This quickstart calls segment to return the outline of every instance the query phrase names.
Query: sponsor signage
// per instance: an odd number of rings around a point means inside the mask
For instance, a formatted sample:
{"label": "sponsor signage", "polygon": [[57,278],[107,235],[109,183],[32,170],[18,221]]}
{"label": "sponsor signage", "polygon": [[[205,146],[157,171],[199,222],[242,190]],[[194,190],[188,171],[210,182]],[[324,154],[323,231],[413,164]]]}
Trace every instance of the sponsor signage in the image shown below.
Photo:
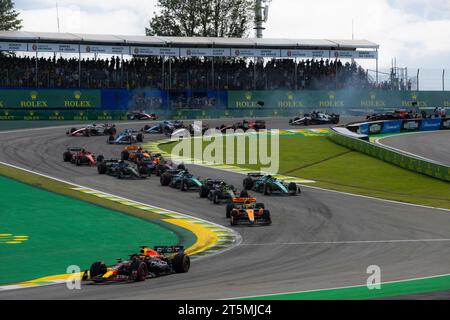
{"label": "sponsor signage", "polygon": [[420,120],[404,120],[402,126],[402,130],[405,131],[415,131],[419,130],[420,126]]}
{"label": "sponsor signage", "polygon": [[229,57],[231,54],[231,49],[219,48],[181,48],[180,51],[180,56],[187,57],[193,56],[197,56],[202,57],[202,56],[209,57]]}
{"label": "sponsor signage", "polygon": [[26,43],[8,42],[0,42],[0,51],[28,51],[28,44]]}
{"label": "sponsor signage", "polygon": [[176,48],[151,47],[131,47],[131,54],[134,55],[156,56],[179,56],[180,54],[180,49]]}
{"label": "sponsor signage", "polygon": [[376,51],[349,51],[340,50],[336,51],[330,51],[330,56],[331,58],[344,59],[377,59],[377,55],[378,56]]}
{"label": "sponsor signage", "polygon": [[448,119],[443,119],[442,122],[441,128],[444,129],[450,129],[450,119],[446,118]]}
{"label": "sponsor signage", "polygon": [[383,125],[383,123],[371,123],[369,124],[368,125],[368,134],[377,134],[381,133]]}
{"label": "sponsor signage", "polygon": [[92,109],[101,107],[101,90],[0,90],[0,99],[2,108],[17,109],[49,109],[53,108],[68,109],[80,109],[78,108]]}
{"label": "sponsor signage", "polygon": [[330,58],[330,51],[326,50],[304,50],[288,49],[284,49],[282,50],[281,51],[281,57],[294,58]]}
{"label": "sponsor signage", "polygon": [[82,45],[80,46],[81,50],[81,53],[89,53],[104,54],[108,54],[129,55],[130,53],[130,47],[126,46],[110,46],[90,45]]}
{"label": "sponsor signage", "polygon": [[78,45],[68,44],[58,44],[38,43],[30,44],[28,46],[28,51],[41,52],[52,52],[73,53],[78,53],[79,51],[79,47]]}
{"label": "sponsor signage", "polygon": [[421,123],[420,131],[430,131],[439,130],[441,126],[442,119],[438,118],[434,119],[423,119]]}
{"label": "sponsor signage", "polygon": [[381,132],[382,134],[391,133],[397,133],[401,131],[402,124],[402,120],[395,120],[393,121],[386,121],[383,123],[383,127]]}
{"label": "sponsor signage", "polygon": [[236,48],[232,48],[231,51],[232,56],[237,57],[281,57],[280,50],[276,49],[252,49]]}
{"label": "sponsor signage", "polygon": [[369,135],[369,124],[367,123],[360,125],[358,131],[359,134],[365,135]]}

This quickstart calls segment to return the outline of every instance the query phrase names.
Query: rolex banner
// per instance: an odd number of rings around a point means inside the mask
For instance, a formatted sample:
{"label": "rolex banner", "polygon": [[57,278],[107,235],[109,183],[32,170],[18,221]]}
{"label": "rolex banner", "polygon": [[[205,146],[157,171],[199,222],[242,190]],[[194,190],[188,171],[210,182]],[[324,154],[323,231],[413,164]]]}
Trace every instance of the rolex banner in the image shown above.
{"label": "rolex banner", "polygon": [[450,107],[450,92],[414,91],[363,90],[297,90],[287,91],[281,90],[276,90],[272,91],[228,91],[228,109],[292,109],[313,108],[323,110],[331,109],[344,111],[348,109],[356,108],[366,110],[405,109],[411,108],[430,109],[437,107]]}
{"label": "rolex banner", "polygon": [[43,90],[37,89],[39,90],[0,90],[0,108],[9,109],[49,109],[53,108],[62,109],[94,109],[102,107],[101,94],[101,90]]}

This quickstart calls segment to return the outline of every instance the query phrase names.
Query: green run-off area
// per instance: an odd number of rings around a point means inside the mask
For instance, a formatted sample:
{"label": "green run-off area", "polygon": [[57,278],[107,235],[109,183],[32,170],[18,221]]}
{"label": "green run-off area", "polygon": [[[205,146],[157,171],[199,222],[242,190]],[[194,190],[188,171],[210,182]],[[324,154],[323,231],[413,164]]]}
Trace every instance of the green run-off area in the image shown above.
{"label": "green run-off area", "polygon": [[[279,156],[280,162],[279,173],[283,175],[315,180],[314,186],[340,191],[398,201],[416,204],[446,208],[450,209],[450,184],[430,177],[409,171],[364,154],[350,150],[334,143],[326,137],[302,137],[281,135],[279,146]],[[162,150],[170,153],[175,143],[159,145]],[[260,169],[260,164],[252,165],[247,164],[238,166],[251,169],[256,171]],[[201,141],[203,150],[211,141]],[[246,147],[246,159],[249,159],[249,151]],[[226,143],[224,143],[225,149],[222,154],[226,154]],[[234,153],[237,154],[237,146]]]}
{"label": "green run-off area", "polygon": [[65,196],[53,193],[0,176],[0,236],[0,260],[0,284],[10,284],[52,275],[64,274],[69,265],[78,265],[83,269],[88,268],[93,261],[104,261],[109,264],[114,263],[116,258],[127,258],[129,254],[138,251],[141,245],[153,246],[158,245],[176,245],[179,241],[178,236],[173,232],[149,221],[130,216],[82,201]]}

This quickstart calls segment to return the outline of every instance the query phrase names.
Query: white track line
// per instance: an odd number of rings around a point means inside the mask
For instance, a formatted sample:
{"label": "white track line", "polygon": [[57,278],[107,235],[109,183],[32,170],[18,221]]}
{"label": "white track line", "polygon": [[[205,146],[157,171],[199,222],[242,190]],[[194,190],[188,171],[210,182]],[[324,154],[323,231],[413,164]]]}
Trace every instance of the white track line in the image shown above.
{"label": "white track line", "polygon": [[357,241],[335,241],[313,242],[303,242],[281,243],[267,243],[253,244],[241,243],[240,246],[252,246],[256,247],[263,246],[299,246],[322,245],[337,245],[370,244],[376,244],[399,243],[431,243],[446,242],[450,242],[450,239],[407,239],[403,240],[369,240],[363,241],[365,240]]}

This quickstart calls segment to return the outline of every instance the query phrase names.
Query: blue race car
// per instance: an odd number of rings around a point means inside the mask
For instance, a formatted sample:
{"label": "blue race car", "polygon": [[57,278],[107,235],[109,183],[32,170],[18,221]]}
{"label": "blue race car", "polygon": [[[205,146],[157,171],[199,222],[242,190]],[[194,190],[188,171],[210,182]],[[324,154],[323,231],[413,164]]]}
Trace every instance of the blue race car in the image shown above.
{"label": "blue race car", "polygon": [[112,135],[110,135],[107,141],[110,144],[119,144],[117,145],[125,144],[129,144],[142,143],[143,141],[143,135],[142,131],[138,131],[133,129],[127,129],[116,136]]}
{"label": "blue race car", "polygon": [[249,173],[247,178],[245,178],[243,182],[243,186],[245,190],[252,190],[256,192],[262,193],[265,195],[270,195],[273,193],[278,193],[284,195],[289,195],[294,196],[302,192],[301,191],[297,184],[292,182],[291,183],[287,183],[282,180],[277,179],[270,175],[265,175],[258,173]]}
{"label": "blue race car", "polygon": [[143,129],[144,132],[148,134],[164,134],[168,135],[172,134],[175,130],[185,127],[183,122],[181,121],[175,120],[171,120],[169,121],[164,121],[153,126],[146,125]]}

